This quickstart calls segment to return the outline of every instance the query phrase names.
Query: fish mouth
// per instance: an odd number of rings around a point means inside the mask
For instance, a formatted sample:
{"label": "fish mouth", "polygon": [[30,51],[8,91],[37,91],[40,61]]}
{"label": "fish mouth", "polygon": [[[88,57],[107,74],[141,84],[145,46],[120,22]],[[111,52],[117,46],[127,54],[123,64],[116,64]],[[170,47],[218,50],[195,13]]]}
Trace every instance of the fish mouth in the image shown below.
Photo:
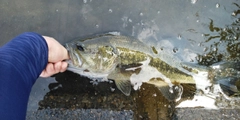
{"label": "fish mouth", "polygon": [[77,52],[76,50],[75,52],[76,46],[76,45],[69,43],[71,44],[66,44],[66,48],[68,52],[70,59],[69,63],[71,63],[75,66],[81,67],[82,65],[83,64],[81,59]]}

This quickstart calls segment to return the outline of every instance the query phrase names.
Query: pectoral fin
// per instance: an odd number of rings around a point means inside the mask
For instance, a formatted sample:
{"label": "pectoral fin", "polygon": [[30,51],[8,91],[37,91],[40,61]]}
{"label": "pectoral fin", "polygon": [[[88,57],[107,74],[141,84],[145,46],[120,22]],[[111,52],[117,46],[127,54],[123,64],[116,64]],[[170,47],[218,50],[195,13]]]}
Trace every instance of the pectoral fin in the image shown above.
{"label": "pectoral fin", "polygon": [[115,80],[115,83],[118,89],[127,96],[129,96],[131,91],[131,84],[129,80]]}
{"label": "pectoral fin", "polygon": [[138,69],[132,70],[128,70],[130,71],[125,70],[126,68],[122,66],[120,67],[119,65],[116,69],[109,74],[108,79],[110,79],[114,80],[116,85],[119,90],[127,96],[129,96],[131,91],[131,89],[132,85],[131,87],[130,76],[134,73],[140,72],[139,71]]}

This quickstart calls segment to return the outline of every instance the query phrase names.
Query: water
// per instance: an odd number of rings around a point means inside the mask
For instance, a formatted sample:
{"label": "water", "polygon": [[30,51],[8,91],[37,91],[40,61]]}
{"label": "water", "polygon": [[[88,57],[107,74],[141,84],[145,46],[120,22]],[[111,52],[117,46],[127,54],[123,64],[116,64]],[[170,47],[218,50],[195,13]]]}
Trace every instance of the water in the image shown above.
{"label": "water", "polygon": [[[6,0],[0,0],[0,22],[1,38],[0,45],[2,45],[18,34],[27,31],[33,31],[56,38],[59,42],[63,44],[75,38],[79,37],[84,38],[91,35],[115,31],[119,32],[123,35],[132,36],[153,47],[163,58],[168,59],[165,55],[168,54],[171,59],[170,63],[174,63],[174,60],[179,60],[185,62],[199,63],[202,65],[209,66],[217,62],[224,61],[239,61],[239,22],[239,0],[222,0],[214,1],[192,0],[180,0],[176,1],[162,0],[131,0],[133,1],[124,0],[120,1],[116,0],[103,0],[99,1],[93,0],[55,0],[46,2],[34,0],[24,0],[20,1],[14,0],[10,1]],[[33,91],[30,97],[28,111],[33,110],[49,108],[63,108],[67,109],[90,108],[98,108],[114,110],[132,109],[138,118],[153,118],[151,119],[169,118],[173,115],[175,103],[171,103],[160,97],[162,95],[156,89],[148,85],[143,86],[140,91],[134,92],[132,96],[128,97],[122,96],[122,94],[115,90],[113,84],[105,83],[92,87],[87,81],[82,83],[78,82],[84,79],[71,73],[66,72],[59,77],[51,78],[50,85],[48,79],[39,79],[33,87]],[[182,97],[187,99],[193,97],[191,91],[195,91],[195,87],[185,86],[186,92]],[[113,98],[116,98],[112,104],[109,103]],[[123,101],[127,102],[117,105],[115,104]],[[224,106],[228,102],[220,103]],[[99,104],[105,100],[105,104]],[[82,87],[87,89],[78,89]]]}

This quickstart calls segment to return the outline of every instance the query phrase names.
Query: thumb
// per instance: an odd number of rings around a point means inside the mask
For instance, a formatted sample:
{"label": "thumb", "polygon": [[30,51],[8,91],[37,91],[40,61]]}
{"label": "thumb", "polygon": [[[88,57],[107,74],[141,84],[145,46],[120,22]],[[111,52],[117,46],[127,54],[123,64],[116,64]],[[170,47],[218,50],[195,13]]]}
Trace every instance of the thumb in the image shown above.
{"label": "thumb", "polygon": [[64,60],[69,59],[69,57],[67,49],[62,46],[58,41],[53,38],[45,36],[43,36],[46,41],[48,45],[48,62],[56,63],[57,62]]}

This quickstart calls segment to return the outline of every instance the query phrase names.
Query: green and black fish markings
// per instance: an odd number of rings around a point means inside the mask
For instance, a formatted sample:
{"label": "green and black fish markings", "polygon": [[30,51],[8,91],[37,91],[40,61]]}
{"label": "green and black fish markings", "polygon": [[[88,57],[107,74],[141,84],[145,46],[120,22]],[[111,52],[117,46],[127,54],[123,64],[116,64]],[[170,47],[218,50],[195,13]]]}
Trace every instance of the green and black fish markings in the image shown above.
{"label": "green and black fish markings", "polygon": [[[66,48],[68,49],[71,60],[69,62],[68,70],[72,71],[81,75],[89,78],[93,80],[102,81],[108,81],[108,79],[114,80],[118,89],[126,95],[130,95],[132,85],[136,91],[141,86],[143,82],[146,83],[152,84],[159,88],[159,89],[166,98],[170,100],[175,100],[181,97],[182,91],[182,86],[179,84],[196,84],[197,89],[201,89],[205,92],[208,91],[212,84],[220,84],[220,85],[224,91],[221,93],[226,94],[225,90],[226,91],[232,91],[234,96],[238,95],[240,93],[238,87],[238,81],[239,76],[234,75],[219,77],[224,73],[222,69],[216,68],[217,67],[229,69],[237,63],[226,62],[215,65],[209,67],[203,66],[195,66],[191,64],[184,64],[180,62],[170,62],[171,64],[165,59],[164,61],[160,58],[157,50],[153,47],[148,46],[136,39],[129,37],[118,35],[107,34],[101,35],[95,37],[82,40],[76,40],[72,42],[66,44]],[[237,74],[240,73],[238,69],[234,69]]]}
{"label": "green and black fish markings", "polygon": [[[181,92],[181,87],[177,85],[186,83],[189,84],[196,84],[192,76],[182,71],[177,68],[173,67],[160,59],[161,58],[156,57],[156,50],[151,47],[147,46],[138,40],[129,37],[117,35],[111,35],[107,34],[83,40],[79,40],[66,44],[66,48],[68,49],[71,60],[69,63],[68,71],[69,70],[79,74],[90,78],[94,80],[106,81],[106,80],[110,79],[114,80],[118,89],[122,91],[126,95],[130,95],[131,87],[133,84],[134,89],[138,89],[141,85],[143,81],[144,82],[154,85],[160,89],[164,96],[170,99],[174,99],[170,94],[174,94],[174,90],[178,89],[179,95]],[[176,88],[172,89],[173,85]]]}

